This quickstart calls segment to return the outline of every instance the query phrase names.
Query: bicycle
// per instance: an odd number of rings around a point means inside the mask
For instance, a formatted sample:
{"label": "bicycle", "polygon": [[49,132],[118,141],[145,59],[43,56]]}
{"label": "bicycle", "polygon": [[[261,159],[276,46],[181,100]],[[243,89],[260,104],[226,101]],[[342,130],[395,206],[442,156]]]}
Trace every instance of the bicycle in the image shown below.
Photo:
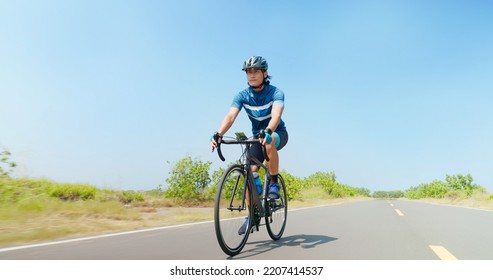
{"label": "bicycle", "polygon": [[[238,162],[228,167],[221,178],[216,194],[214,212],[214,220],[216,236],[221,249],[227,254],[231,256],[237,255],[245,246],[249,236],[254,230],[258,231],[263,217],[269,236],[275,241],[280,239],[285,229],[287,218],[287,211],[288,203],[285,183],[281,175],[278,176],[278,183],[280,187],[280,199],[268,199],[268,187],[270,183],[270,174],[268,168],[256,158],[249,154],[252,144],[258,143],[262,143],[260,139],[252,137],[248,138],[241,132],[236,132],[236,138],[223,136],[220,142],[216,138],[218,156],[222,161],[226,161],[221,151],[221,144],[237,144],[241,145],[243,151]],[[251,165],[256,165],[265,170],[265,174],[261,194],[258,193],[251,168]],[[248,218],[248,227],[244,234],[239,234],[239,229],[244,223],[245,213]],[[261,146],[266,161],[269,161],[265,147]]]}

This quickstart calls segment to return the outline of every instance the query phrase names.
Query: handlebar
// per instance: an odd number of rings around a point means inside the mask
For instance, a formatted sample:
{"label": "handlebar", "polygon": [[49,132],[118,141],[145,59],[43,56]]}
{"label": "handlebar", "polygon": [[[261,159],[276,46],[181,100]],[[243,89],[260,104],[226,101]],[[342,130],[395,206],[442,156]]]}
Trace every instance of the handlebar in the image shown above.
{"label": "handlebar", "polygon": [[[225,161],[225,159],[221,151],[221,144],[255,144],[260,143],[262,147],[262,151],[265,159],[266,161],[270,161],[266,151],[265,145],[262,145],[262,140],[257,138],[258,139],[233,139],[235,140],[229,139],[224,139],[221,137],[217,137],[219,138],[214,140],[217,142],[217,146],[216,146],[219,158],[223,161]],[[217,141],[220,140],[218,139],[221,138],[221,141]]]}

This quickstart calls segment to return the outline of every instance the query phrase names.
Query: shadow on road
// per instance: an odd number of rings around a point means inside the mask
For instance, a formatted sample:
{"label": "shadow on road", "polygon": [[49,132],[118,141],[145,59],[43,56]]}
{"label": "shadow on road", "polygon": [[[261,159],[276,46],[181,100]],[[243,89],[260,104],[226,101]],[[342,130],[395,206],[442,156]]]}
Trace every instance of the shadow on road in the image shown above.
{"label": "shadow on road", "polygon": [[234,257],[228,259],[239,259],[248,258],[253,256],[262,254],[276,249],[282,247],[290,246],[291,247],[300,247],[304,249],[310,249],[323,244],[333,241],[337,240],[337,238],[320,235],[310,235],[300,234],[284,237],[276,241],[270,240],[259,241],[253,242],[248,242],[247,245],[253,245],[253,249],[245,250],[239,255]]}

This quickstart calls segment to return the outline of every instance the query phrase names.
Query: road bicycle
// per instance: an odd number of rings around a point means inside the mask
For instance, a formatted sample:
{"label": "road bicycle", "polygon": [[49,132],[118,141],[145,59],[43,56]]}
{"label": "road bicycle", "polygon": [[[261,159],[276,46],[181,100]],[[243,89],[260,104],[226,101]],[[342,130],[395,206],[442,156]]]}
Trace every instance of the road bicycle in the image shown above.
{"label": "road bicycle", "polygon": [[[235,137],[222,137],[221,141],[218,141],[219,136],[215,135],[218,155],[222,161],[226,161],[220,149],[222,144],[239,144],[242,148],[242,153],[238,162],[228,167],[222,176],[218,186],[215,200],[214,219],[216,236],[221,249],[230,256],[238,255],[245,246],[249,236],[254,230],[258,231],[264,219],[268,234],[274,240],[280,239],[286,227],[288,204],[285,182],[280,174],[278,178],[278,183],[280,187],[280,199],[268,199],[268,187],[271,180],[271,176],[266,165],[250,154],[250,150],[253,144],[261,143],[262,139],[252,137],[248,138],[241,132],[237,132]],[[251,168],[255,164],[265,171],[262,192],[258,194]],[[248,216],[248,227],[243,235],[239,230],[245,221]],[[262,149],[265,159],[269,161],[265,148],[262,144]]]}

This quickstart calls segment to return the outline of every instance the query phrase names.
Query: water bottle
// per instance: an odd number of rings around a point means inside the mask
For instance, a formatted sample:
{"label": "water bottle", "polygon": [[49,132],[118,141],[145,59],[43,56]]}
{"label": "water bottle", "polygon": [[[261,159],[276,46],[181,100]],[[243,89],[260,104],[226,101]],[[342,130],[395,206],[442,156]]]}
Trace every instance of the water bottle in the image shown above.
{"label": "water bottle", "polygon": [[254,179],[258,194],[261,195],[262,193],[262,183],[259,177],[258,172],[253,172]]}

